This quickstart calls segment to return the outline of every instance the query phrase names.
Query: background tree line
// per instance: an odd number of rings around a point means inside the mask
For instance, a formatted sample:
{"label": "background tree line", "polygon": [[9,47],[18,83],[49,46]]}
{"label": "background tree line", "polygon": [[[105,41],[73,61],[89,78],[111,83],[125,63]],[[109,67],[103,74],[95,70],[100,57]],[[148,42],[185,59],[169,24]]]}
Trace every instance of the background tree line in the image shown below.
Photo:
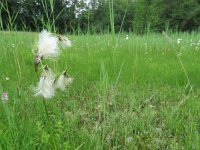
{"label": "background tree line", "polygon": [[123,31],[127,32],[132,31],[136,33],[143,33],[151,31],[158,32],[168,29],[175,31],[191,31],[199,29],[200,21],[200,0],[89,0],[91,1],[83,0],[0,0],[0,30],[22,30],[39,31],[43,28],[59,32],[84,33],[102,33],[109,32],[111,29],[110,15],[113,14],[114,28],[116,32]]}

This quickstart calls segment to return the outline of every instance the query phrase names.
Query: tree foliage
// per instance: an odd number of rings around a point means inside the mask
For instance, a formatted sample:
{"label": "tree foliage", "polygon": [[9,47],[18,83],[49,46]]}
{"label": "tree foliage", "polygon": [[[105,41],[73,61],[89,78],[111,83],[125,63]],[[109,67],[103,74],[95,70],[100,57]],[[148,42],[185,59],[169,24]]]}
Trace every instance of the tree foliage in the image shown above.
{"label": "tree foliage", "polygon": [[[89,3],[85,0],[0,0],[0,30],[24,30],[39,31],[44,28],[57,32],[86,33],[99,33],[110,32],[111,28],[110,21],[110,13],[109,9],[111,0],[90,0]],[[116,32],[123,31],[133,31],[137,33],[143,33],[151,31],[159,32],[166,29],[166,28],[177,31],[191,31],[199,29],[200,21],[200,2],[197,0],[130,0],[113,0],[114,26]]]}

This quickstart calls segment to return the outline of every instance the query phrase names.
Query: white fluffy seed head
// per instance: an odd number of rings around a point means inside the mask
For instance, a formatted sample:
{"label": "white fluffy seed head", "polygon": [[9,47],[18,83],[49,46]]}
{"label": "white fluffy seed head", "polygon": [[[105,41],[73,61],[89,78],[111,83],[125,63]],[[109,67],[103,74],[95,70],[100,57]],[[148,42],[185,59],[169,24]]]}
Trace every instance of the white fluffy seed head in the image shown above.
{"label": "white fluffy seed head", "polygon": [[61,46],[65,48],[70,47],[72,46],[72,42],[65,36],[61,36],[63,37],[59,37],[59,39]]}
{"label": "white fluffy seed head", "polygon": [[45,65],[44,70],[42,74],[42,75],[48,77],[46,78],[51,79],[55,80],[55,75],[53,71],[51,70],[52,69],[47,66],[46,67]]}
{"label": "white fluffy seed head", "polygon": [[127,36],[126,34],[126,40],[130,39],[129,38],[128,34]]}
{"label": "white fluffy seed head", "polygon": [[178,38],[177,40],[177,44],[180,44],[182,40],[183,39]]}
{"label": "white fluffy seed head", "polygon": [[45,30],[44,30],[39,34],[38,49],[38,53],[39,57],[43,58],[54,57],[58,56],[59,54],[58,42],[58,38],[52,35],[48,32]]}
{"label": "white fluffy seed head", "polygon": [[48,99],[52,98],[55,94],[55,86],[54,82],[55,80],[55,76],[51,69],[49,67],[48,70],[45,66],[45,69],[41,77],[40,78],[38,85],[35,90],[35,96],[42,96],[47,99]]}
{"label": "white fluffy seed head", "polygon": [[66,72],[63,72],[59,77],[56,83],[56,88],[62,90],[60,91],[64,91],[67,87],[71,85],[74,79],[75,78],[71,78],[66,75]]}

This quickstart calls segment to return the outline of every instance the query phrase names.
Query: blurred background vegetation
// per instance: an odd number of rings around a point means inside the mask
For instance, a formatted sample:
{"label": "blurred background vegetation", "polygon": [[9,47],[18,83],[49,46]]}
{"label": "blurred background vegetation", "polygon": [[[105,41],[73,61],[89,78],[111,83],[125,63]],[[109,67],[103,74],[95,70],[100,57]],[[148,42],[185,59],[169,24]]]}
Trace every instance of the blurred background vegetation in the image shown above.
{"label": "blurred background vegetation", "polygon": [[155,32],[161,32],[162,30],[181,31],[198,31],[200,23],[200,0],[0,0],[0,30],[18,30],[39,31],[44,28],[52,31],[61,33],[68,32],[76,34],[83,33],[106,33],[111,31],[110,16],[113,13],[115,32],[123,31],[128,32],[134,32],[140,34],[146,33],[150,31]]}

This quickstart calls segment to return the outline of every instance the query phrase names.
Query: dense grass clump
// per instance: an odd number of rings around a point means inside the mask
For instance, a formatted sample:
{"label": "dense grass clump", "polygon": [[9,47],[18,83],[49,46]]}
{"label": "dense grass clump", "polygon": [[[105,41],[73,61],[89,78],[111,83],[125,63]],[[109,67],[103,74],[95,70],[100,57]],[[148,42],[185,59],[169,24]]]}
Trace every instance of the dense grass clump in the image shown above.
{"label": "dense grass clump", "polygon": [[[63,49],[59,58],[54,61],[45,60],[55,72],[60,73],[63,68],[67,68],[70,76],[74,77],[74,83],[64,93],[58,92],[54,98],[46,101],[47,108],[49,117],[46,116],[42,98],[34,96],[34,88],[37,83],[37,77],[34,71],[34,66],[33,61],[34,55],[32,52],[37,42],[38,34],[34,33],[20,32],[0,32],[0,41],[1,45],[0,54],[0,93],[7,92],[9,97],[8,102],[0,101],[0,145],[1,149],[102,149],[195,149],[200,149],[200,108],[200,103],[199,99],[200,93],[200,69],[199,65],[200,47],[200,36],[195,34],[174,34],[170,35],[174,43],[175,47],[170,44],[162,34],[150,34],[141,36],[130,34],[127,40],[125,34],[116,35],[115,39],[110,35],[87,35],[77,36],[71,35],[70,38],[73,42],[73,46],[67,49]],[[178,57],[180,57],[192,86],[192,92],[191,90]],[[182,39],[180,43],[176,43],[178,38]]]}

